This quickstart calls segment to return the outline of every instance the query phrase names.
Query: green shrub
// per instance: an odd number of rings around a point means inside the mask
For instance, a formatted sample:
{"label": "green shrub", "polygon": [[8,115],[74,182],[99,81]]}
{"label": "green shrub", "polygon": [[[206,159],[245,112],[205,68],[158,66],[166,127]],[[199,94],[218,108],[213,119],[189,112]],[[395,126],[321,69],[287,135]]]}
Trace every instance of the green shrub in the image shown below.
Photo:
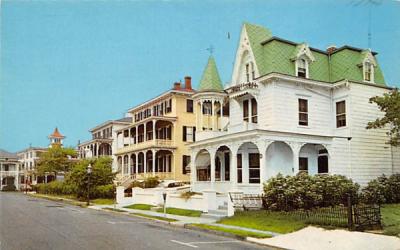
{"label": "green shrub", "polygon": [[295,176],[284,176],[280,174],[270,179],[264,184],[265,204],[266,207],[271,210],[276,210],[309,209],[315,207],[319,207],[332,206],[342,204],[346,204],[349,195],[355,199],[356,201],[359,188],[358,184],[353,183],[353,181],[343,176],[337,175],[318,175],[312,176],[305,173],[300,173]]}
{"label": "green shrub", "polygon": [[160,182],[158,177],[157,176],[155,177],[149,177],[144,180],[144,186],[142,187],[147,188],[153,188],[158,186]]}
{"label": "green shrub", "polygon": [[77,189],[75,185],[66,182],[58,181],[52,181],[54,182],[47,183],[43,183],[35,185],[33,188],[37,193],[45,194],[64,195],[68,195],[75,194]]}
{"label": "green shrub", "polygon": [[110,198],[110,199],[114,198],[115,194],[115,187],[113,184],[109,184],[107,185],[103,185],[95,187],[91,192],[90,196],[94,199],[97,198]]}
{"label": "green shrub", "polygon": [[2,191],[16,191],[16,186],[13,184],[9,184],[5,186],[3,186]]}
{"label": "green shrub", "polygon": [[400,174],[395,174],[388,177],[384,175],[374,180],[370,181],[366,187],[362,189],[361,197],[363,202],[368,203],[377,203],[381,204],[386,203],[400,203]]}

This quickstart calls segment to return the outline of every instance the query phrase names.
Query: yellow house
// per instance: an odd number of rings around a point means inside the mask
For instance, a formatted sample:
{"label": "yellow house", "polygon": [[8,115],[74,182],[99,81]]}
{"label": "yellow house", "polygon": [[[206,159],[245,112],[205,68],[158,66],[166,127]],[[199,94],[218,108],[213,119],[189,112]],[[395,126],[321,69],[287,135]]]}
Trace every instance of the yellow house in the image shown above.
{"label": "yellow house", "polygon": [[185,77],[185,83],[181,87],[181,83],[175,83],[173,88],[154,98],[133,108],[128,111],[128,115],[133,117],[132,124],[116,131],[116,151],[114,154],[117,159],[117,164],[120,180],[123,185],[128,184],[133,180],[141,180],[148,177],[157,176],[162,180],[189,181],[190,173],[190,152],[188,146],[191,142],[195,141],[195,117],[192,96],[195,92],[191,86],[191,77]]}

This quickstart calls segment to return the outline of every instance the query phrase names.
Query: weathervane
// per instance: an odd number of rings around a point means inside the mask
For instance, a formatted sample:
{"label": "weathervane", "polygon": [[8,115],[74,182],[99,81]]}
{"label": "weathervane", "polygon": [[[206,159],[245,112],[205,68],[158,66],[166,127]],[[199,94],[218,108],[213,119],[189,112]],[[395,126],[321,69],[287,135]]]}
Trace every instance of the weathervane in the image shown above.
{"label": "weathervane", "polygon": [[214,50],[214,48],[211,44],[210,47],[206,49],[206,50],[210,52],[210,55],[212,55]]}

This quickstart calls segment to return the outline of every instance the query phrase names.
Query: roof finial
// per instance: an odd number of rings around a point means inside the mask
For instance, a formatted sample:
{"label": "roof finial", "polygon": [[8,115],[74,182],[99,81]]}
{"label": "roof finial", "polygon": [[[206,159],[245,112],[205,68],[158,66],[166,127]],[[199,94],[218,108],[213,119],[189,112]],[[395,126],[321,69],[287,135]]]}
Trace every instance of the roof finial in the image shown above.
{"label": "roof finial", "polygon": [[214,50],[214,48],[211,44],[210,47],[205,50],[209,51],[210,55],[212,55]]}

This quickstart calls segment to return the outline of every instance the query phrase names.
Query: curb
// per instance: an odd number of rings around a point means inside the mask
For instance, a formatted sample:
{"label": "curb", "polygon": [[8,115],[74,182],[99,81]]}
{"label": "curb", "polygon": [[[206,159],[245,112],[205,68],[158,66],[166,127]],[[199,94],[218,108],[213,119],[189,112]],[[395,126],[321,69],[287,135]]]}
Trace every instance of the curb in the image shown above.
{"label": "curb", "polygon": [[88,206],[86,204],[82,204],[83,202],[76,201],[64,198],[51,197],[45,196],[37,196],[33,194],[25,194],[28,196],[35,198],[47,200],[59,202],[71,205],[78,206],[83,208],[87,208]]}
{"label": "curb", "polygon": [[236,239],[244,241],[246,241],[246,237],[241,236],[230,233],[220,231],[209,229],[202,228],[190,225],[191,224],[184,224],[183,226],[184,228],[193,230],[203,232],[214,234],[227,237]]}

